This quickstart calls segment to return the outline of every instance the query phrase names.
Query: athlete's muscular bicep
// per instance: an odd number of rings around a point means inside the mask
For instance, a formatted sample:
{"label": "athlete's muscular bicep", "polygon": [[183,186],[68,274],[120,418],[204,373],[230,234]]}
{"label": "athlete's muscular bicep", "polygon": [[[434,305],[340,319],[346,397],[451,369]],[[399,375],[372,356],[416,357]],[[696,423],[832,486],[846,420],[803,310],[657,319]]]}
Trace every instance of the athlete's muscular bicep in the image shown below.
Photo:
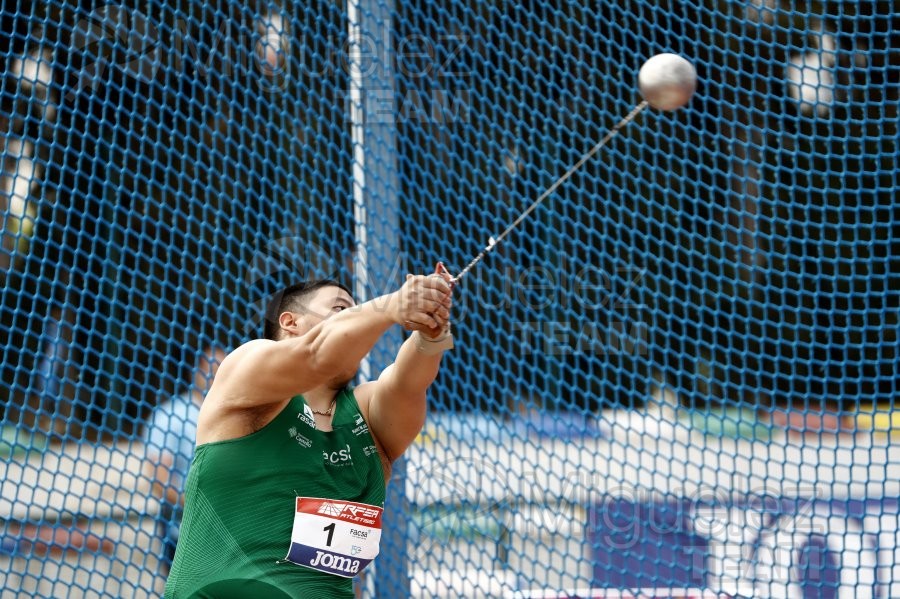
{"label": "athlete's muscular bicep", "polygon": [[241,409],[260,407],[279,402],[322,384],[329,375],[329,365],[321,363],[314,341],[300,337],[279,341],[255,340],[238,347],[223,360],[207,397],[224,406]]}

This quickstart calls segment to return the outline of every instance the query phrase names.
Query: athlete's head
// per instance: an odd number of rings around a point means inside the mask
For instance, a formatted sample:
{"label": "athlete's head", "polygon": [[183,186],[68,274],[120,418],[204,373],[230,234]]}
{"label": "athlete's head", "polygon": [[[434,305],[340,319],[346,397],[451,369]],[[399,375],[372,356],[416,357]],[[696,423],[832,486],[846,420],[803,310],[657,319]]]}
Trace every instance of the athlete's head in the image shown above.
{"label": "athlete's head", "polygon": [[322,321],[344,309],[355,305],[351,292],[345,285],[330,279],[316,279],[292,285],[275,294],[267,307],[264,326],[264,338],[277,341],[289,337],[301,336]]}

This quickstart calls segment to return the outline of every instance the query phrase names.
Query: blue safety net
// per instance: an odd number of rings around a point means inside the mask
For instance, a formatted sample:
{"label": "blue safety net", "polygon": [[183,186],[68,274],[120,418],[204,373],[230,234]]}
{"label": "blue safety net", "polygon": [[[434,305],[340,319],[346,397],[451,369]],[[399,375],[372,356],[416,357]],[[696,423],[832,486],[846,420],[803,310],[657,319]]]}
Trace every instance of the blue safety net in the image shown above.
{"label": "blue safety net", "polygon": [[[382,553],[357,586],[362,597],[899,597],[900,464],[894,408],[900,362],[900,211],[897,194],[900,18],[892,2],[788,2],[784,0],[601,0],[597,2],[325,1],[15,2],[0,5],[0,588],[4,597],[136,597],[162,594],[182,512],[177,501],[192,454],[198,407],[223,354],[261,334],[265,301],[282,285],[325,275],[344,281],[362,302],[397,289],[407,273],[430,273],[440,260],[457,274],[642,101],[636,79],[643,61],[660,52],[680,53],[698,69],[698,90],[687,106],[671,112],[645,108],[482,258],[456,285],[453,324],[456,342],[428,395],[430,418],[390,479]],[[404,333],[396,326],[363,364],[360,379],[372,379],[391,362]]]}

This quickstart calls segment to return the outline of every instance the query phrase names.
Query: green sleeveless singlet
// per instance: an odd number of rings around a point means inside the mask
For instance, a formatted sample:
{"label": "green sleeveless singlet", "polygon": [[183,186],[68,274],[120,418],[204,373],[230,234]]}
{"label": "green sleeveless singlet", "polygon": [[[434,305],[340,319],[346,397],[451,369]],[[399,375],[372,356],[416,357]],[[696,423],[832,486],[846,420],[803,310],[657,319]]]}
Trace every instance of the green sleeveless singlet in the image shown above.
{"label": "green sleeveless singlet", "polygon": [[337,394],[331,432],[316,431],[312,414],[301,395],[293,398],[274,420],[260,430],[241,438],[204,444],[197,448],[186,483],[185,504],[178,545],[165,590],[166,599],[210,598],[321,599],[353,597],[352,580],[284,561],[291,545],[296,496],[343,500],[383,507],[385,496],[384,474],[380,458],[352,391],[347,389]]}

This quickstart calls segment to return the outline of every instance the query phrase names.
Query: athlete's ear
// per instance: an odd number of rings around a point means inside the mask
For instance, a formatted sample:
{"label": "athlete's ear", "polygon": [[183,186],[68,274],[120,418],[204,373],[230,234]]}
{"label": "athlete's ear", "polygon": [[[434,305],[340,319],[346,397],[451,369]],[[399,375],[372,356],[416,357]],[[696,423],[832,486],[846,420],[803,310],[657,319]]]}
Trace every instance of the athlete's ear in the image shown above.
{"label": "athlete's ear", "polygon": [[299,315],[289,311],[285,311],[280,314],[278,320],[280,328],[292,334],[299,334],[300,323],[300,319]]}

